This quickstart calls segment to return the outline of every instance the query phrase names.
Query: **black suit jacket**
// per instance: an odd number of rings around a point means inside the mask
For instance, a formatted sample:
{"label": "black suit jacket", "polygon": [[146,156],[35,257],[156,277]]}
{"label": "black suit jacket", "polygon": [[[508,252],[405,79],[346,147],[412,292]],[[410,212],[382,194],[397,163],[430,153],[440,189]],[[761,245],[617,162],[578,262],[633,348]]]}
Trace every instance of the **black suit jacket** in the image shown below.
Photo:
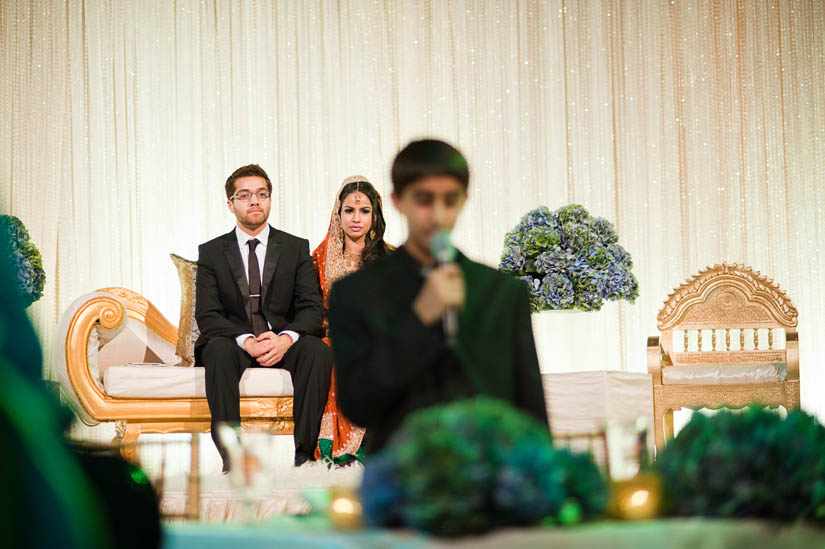
{"label": "black suit jacket", "polygon": [[440,323],[432,327],[423,326],[410,307],[423,283],[420,266],[403,247],[333,285],[328,312],[332,345],[336,361],[337,398],[342,411],[352,421],[367,428],[370,450],[379,450],[408,415],[417,409],[474,395],[484,395],[505,400],[546,424],[547,419],[538,361],[533,337],[527,288],[521,281],[459,255],[458,262],[466,280],[466,303],[459,317],[459,336],[454,349],[447,346]]}
{"label": "black suit jacket", "polygon": [[[275,333],[290,329],[301,335],[316,334],[320,331],[323,315],[323,307],[318,279],[310,257],[308,241],[270,227],[270,231],[262,273],[262,312]],[[195,316],[201,333],[195,344],[196,361],[200,363],[200,350],[210,339],[223,336],[233,338],[245,333],[253,333],[249,307],[249,288],[234,227],[230,232],[199,246]]]}

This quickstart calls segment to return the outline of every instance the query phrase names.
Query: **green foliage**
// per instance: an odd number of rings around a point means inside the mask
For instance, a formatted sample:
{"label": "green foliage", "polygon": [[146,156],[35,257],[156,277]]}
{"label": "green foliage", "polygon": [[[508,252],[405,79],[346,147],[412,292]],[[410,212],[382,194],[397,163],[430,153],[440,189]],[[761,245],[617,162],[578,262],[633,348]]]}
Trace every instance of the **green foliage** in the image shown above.
{"label": "green foliage", "polygon": [[8,246],[11,268],[17,282],[16,289],[22,299],[25,308],[42,297],[45,284],[45,275],[40,254],[38,250],[30,240],[29,234],[21,220],[14,216],[0,215],[0,238],[5,238]]}

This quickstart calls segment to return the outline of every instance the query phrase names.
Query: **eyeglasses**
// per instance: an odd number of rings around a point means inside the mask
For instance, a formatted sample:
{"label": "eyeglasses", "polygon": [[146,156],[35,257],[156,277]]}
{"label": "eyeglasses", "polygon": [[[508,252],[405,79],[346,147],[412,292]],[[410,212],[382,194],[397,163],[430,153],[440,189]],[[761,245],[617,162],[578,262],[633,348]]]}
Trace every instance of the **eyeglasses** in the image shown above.
{"label": "eyeglasses", "polygon": [[230,197],[230,200],[237,200],[243,202],[249,201],[252,195],[255,195],[259,200],[263,201],[269,199],[271,195],[270,191],[263,190],[252,193],[248,191],[241,191]]}

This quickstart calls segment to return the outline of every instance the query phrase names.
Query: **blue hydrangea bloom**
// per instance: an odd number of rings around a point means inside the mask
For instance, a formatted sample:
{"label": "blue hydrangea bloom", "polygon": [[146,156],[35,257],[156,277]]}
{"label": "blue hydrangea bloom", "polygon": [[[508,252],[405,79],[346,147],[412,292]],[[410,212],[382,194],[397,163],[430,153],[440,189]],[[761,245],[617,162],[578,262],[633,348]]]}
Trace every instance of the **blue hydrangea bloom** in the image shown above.
{"label": "blue hydrangea bloom", "polygon": [[584,518],[598,516],[606,506],[607,484],[589,455],[579,456],[575,462],[568,451],[554,448],[547,425],[504,402],[483,396],[420,410],[409,416],[382,452],[367,457],[361,489],[361,499],[367,523],[372,526],[403,526],[442,536],[454,536],[484,532],[500,526],[535,524],[544,518],[556,519],[566,502],[573,500],[580,504]]}
{"label": "blue hydrangea bloom", "polygon": [[522,519],[526,522],[557,514],[567,495],[564,484],[564,470],[559,465],[555,450],[550,445],[520,444],[503,457],[493,496],[496,505],[505,516]]}
{"label": "blue hydrangea bloom", "polygon": [[542,206],[526,213],[515,228],[506,235],[499,269],[525,281],[529,286],[531,307],[534,312],[556,309],[600,310],[605,300],[624,299],[632,303],[639,295],[638,282],[632,271],[633,263],[630,255],[619,243],[613,224],[602,218],[593,218],[583,206],[573,204],[554,211]]}
{"label": "blue hydrangea bloom", "polygon": [[364,472],[360,489],[364,516],[366,523],[370,526],[386,526],[390,527],[400,525],[403,506],[402,490],[398,478],[399,464],[395,456],[388,453],[380,453],[369,457]]}
{"label": "blue hydrangea bloom", "polygon": [[536,272],[545,274],[550,273],[566,273],[569,260],[569,255],[560,249],[550,249],[538,255],[535,264]]}
{"label": "blue hydrangea bloom", "polygon": [[555,309],[564,309],[569,308],[574,304],[575,294],[573,285],[570,279],[562,274],[556,273],[549,273],[544,279],[541,284],[539,293],[543,303],[549,303]]}

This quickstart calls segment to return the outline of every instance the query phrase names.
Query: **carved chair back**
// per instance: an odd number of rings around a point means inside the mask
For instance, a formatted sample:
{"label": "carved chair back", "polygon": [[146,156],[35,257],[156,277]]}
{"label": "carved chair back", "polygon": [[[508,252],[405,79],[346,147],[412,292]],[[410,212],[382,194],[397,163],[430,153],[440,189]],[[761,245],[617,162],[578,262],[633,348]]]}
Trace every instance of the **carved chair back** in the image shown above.
{"label": "carved chair back", "polygon": [[704,270],[684,283],[669,296],[658,316],[658,327],[661,333],[663,368],[672,365],[788,363],[786,341],[796,341],[797,311],[786,293],[772,280],[744,265],[723,263]]}

